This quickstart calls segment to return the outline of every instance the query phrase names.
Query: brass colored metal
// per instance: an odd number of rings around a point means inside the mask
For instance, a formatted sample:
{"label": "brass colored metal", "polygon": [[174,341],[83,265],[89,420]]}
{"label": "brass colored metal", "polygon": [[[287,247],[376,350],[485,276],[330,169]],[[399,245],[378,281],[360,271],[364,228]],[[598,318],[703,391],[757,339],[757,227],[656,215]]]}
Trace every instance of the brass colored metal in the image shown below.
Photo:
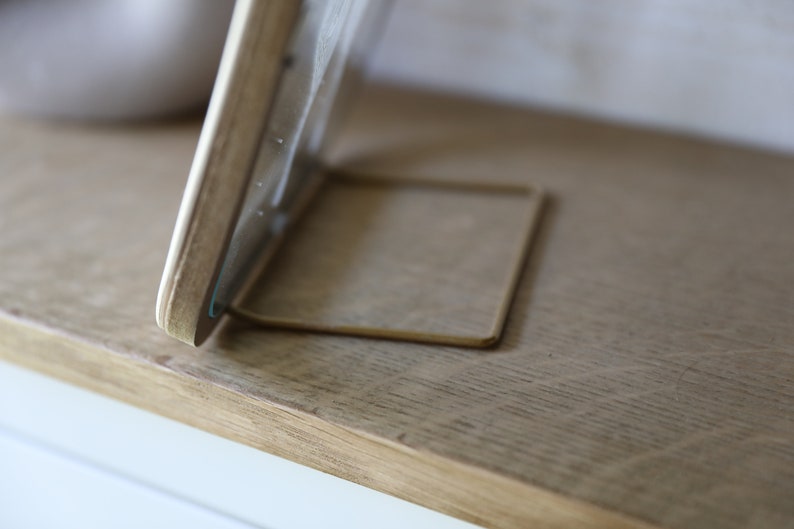
{"label": "brass colored metal", "polygon": [[[279,250],[273,254],[245,295],[227,309],[230,315],[263,327],[381,339],[467,347],[487,347],[497,342],[501,336],[527,257],[542,208],[543,193],[538,189],[524,185],[483,182],[458,182],[367,177],[344,174],[329,175],[303,216],[286,236]],[[451,212],[469,223],[457,232],[466,234],[467,244],[481,256],[474,260],[474,271],[460,281],[471,295],[464,301],[442,293],[424,307],[405,303],[402,311],[391,308],[382,310],[383,319],[377,322],[377,306],[389,301],[390,296],[400,298],[411,273],[371,270],[379,264],[351,268],[349,261],[339,267],[349,273],[334,272],[327,280],[312,277],[325,272],[323,266],[308,264],[329,254],[350,254],[355,260],[355,250],[323,252],[322,245],[356,244],[356,237],[327,235],[334,222],[333,215],[346,215],[347,221],[341,220],[336,224],[358,228],[367,222],[366,214],[356,216],[354,203],[344,193],[359,195],[368,212],[378,207],[372,203],[390,200],[389,195],[406,194],[393,208],[408,211],[394,215],[419,216],[413,223],[428,224],[434,221],[426,211],[411,211],[411,204],[424,201],[432,207],[436,202],[459,203]],[[450,277],[449,288],[456,289],[454,272],[440,269],[454,257],[426,254],[421,257],[428,262],[417,264],[417,297],[437,287],[439,277]],[[382,241],[383,252],[367,250],[368,255],[385,254],[380,263],[390,265],[389,255],[401,255],[406,244],[427,234],[409,232]],[[345,281],[370,281],[364,296],[375,295],[378,302],[360,302],[361,295],[344,295]],[[494,202],[481,209],[492,216],[505,217],[498,222],[480,222],[472,208],[467,209],[474,199]],[[520,212],[519,223],[515,224],[503,215],[500,200],[507,200],[507,211]],[[317,209],[329,192],[336,193],[338,206]],[[504,238],[511,242],[508,250],[499,260],[497,247]],[[513,233],[488,233],[484,223]],[[394,325],[395,314],[405,314],[406,325]],[[369,231],[388,228],[398,223],[391,219]],[[461,314],[465,320],[456,325],[453,314]],[[339,320],[338,315],[350,311],[353,316]],[[432,249],[444,241],[426,241]],[[324,313],[316,306],[334,305]],[[459,310],[445,306],[457,300]],[[288,248],[294,238],[298,238],[295,249]],[[347,299],[349,303],[336,303],[338,297]],[[320,215],[314,220],[305,220],[305,216]],[[502,262],[487,263],[492,256]],[[410,319],[414,311],[423,317]],[[350,308],[362,303],[363,309]],[[476,274],[476,270],[495,271]]]}

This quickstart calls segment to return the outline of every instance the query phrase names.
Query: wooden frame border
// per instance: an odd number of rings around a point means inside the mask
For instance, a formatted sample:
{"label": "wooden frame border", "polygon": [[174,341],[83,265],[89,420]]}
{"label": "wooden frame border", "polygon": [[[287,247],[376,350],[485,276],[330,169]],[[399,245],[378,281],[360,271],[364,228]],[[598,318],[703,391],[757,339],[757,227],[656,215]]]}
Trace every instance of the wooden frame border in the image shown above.
{"label": "wooden frame border", "polygon": [[215,86],[178,216],[157,299],[157,322],[168,334],[192,345],[200,345],[213,330],[220,318],[210,318],[209,305],[238,216],[283,68],[283,54],[302,7],[301,0],[237,0]]}

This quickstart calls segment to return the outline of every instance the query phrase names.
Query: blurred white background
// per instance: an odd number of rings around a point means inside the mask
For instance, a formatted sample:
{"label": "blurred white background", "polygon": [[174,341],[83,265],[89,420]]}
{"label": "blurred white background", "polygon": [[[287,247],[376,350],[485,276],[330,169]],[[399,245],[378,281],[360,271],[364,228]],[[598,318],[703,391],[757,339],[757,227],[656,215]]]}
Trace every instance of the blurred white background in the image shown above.
{"label": "blurred white background", "polygon": [[734,140],[794,152],[794,2],[787,0],[541,0],[395,0],[396,7],[374,65],[376,77],[528,104]]}
{"label": "blurred white background", "polygon": [[196,108],[204,104],[213,82],[233,5],[232,0],[0,0],[0,106],[17,112],[76,118],[102,118],[155,117]]}
{"label": "blurred white background", "polygon": [[[725,139],[794,152],[794,3],[790,0],[466,0],[395,0],[395,8],[373,64],[376,79],[589,115]],[[47,0],[0,0],[0,106],[73,116],[101,116],[156,115],[193,106],[208,94],[232,0],[77,0],[54,2]]]}

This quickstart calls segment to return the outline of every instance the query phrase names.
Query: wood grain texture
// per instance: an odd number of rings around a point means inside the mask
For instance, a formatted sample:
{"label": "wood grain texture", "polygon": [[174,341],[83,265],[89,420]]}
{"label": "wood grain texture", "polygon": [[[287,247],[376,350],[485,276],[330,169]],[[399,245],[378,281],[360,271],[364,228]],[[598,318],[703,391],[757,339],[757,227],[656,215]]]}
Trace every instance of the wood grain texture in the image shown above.
{"label": "wood grain texture", "polygon": [[794,235],[794,159],[446,98],[372,88],[364,97],[333,157],[346,170],[371,174],[477,180],[484,176],[543,185],[552,198],[499,348],[487,352],[253,329],[241,324],[227,324],[201,348],[194,349],[165,336],[152,321],[156,287],[198,130],[198,123],[129,128],[92,128],[3,120],[0,124],[2,192],[0,196],[0,356],[224,436],[489,527],[642,527],[644,523],[671,528],[794,527]]}

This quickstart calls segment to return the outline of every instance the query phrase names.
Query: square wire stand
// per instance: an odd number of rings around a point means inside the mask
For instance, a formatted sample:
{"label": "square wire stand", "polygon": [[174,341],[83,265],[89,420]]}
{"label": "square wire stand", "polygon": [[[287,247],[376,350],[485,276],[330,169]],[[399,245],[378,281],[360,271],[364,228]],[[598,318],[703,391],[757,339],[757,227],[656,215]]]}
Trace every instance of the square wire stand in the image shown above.
{"label": "square wire stand", "polygon": [[234,316],[265,327],[383,339],[469,347],[487,347],[499,341],[538,224],[543,202],[543,192],[530,186],[375,178],[336,174],[328,175],[324,184],[239,302],[228,310]]}

